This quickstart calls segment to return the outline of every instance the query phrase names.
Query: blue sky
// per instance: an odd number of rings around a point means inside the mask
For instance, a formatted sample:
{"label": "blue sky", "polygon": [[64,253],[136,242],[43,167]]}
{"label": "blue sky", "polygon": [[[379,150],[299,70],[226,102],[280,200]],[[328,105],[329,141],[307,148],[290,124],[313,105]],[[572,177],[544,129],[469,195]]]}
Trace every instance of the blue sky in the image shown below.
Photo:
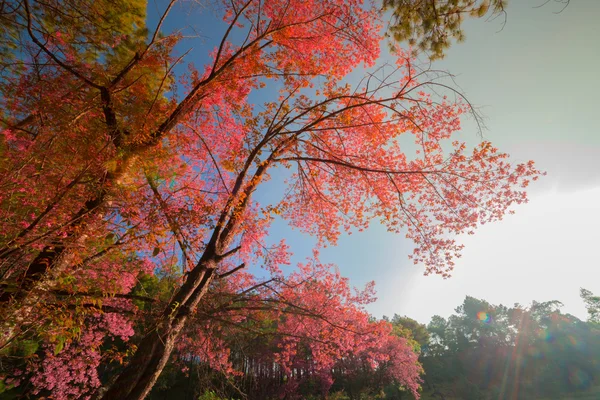
{"label": "blue sky", "polygon": [[[486,117],[487,129],[483,135],[518,161],[535,160],[549,175],[530,189],[530,204],[517,208],[517,214],[499,223],[486,226],[464,241],[466,247],[451,279],[444,280],[436,276],[423,277],[423,266],[414,266],[407,258],[413,247],[403,236],[389,234],[383,227],[375,225],[365,232],[342,237],[337,247],[324,249],[321,260],[335,263],[354,285],[360,286],[371,280],[376,280],[379,300],[368,308],[375,316],[404,314],[426,323],[433,314],[447,316],[469,295],[510,306],[517,302],[525,305],[533,301],[560,300],[565,304],[564,311],[585,319],[585,310],[578,296],[579,286],[600,294],[600,277],[595,228],[600,226],[600,137],[597,123],[600,83],[596,72],[600,63],[600,25],[596,23],[600,10],[600,0],[575,0],[559,15],[560,5],[550,3],[541,8],[532,8],[544,0],[511,0],[506,24],[500,33],[501,21],[470,21],[465,24],[466,42],[452,47],[444,60],[435,63],[434,68],[444,69],[454,74],[461,89]],[[184,28],[184,34],[196,36],[180,46],[180,53],[193,46],[197,67],[222,33],[217,17],[196,2],[196,11],[184,13],[178,8],[165,26],[167,31]],[[285,237],[299,259],[309,255],[314,241],[277,223],[272,239]],[[465,121],[461,137],[475,143],[480,138],[472,121]],[[150,4],[150,27],[154,21]],[[164,8],[163,2],[158,2],[158,9]]]}

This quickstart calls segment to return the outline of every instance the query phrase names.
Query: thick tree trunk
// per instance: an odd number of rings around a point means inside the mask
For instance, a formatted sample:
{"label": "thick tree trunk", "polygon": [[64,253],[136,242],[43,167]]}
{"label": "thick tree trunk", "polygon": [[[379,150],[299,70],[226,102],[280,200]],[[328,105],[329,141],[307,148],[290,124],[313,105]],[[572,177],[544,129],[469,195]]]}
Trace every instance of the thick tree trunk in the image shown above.
{"label": "thick tree trunk", "polygon": [[[103,205],[107,197],[107,190],[102,190],[98,195],[86,201],[84,205],[72,218],[73,223],[68,228],[67,238],[61,240],[52,245],[47,245],[43,249],[32,261],[23,275],[20,280],[19,290],[15,292],[10,292],[4,291],[0,287],[0,303],[12,300],[19,301],[23,299],[29,291],[33,289],[37,283],[45,277],[48,271],[52,269],[64,255],[67,249],[66,243],[73,240],[76,235],[81,235],[81,232],[85,230],[84,225],[89,222],[85,217],[92,214]],[[9,250],[2,256],[7,257],[11,255],[14,250]]]}
{"label": "thick tree trunk", "polygon": [[125,369],[102,397],[103,400],[142,400],[148,395],[169,359],[170,356],[190,314],[194,312],[199,302],[205,294],[213,277],[217,263],[215,254],[207,255],[206,253],[195,269],[190,272],[188,278],[164,312],[155,329],[143,338],[136,352]]}

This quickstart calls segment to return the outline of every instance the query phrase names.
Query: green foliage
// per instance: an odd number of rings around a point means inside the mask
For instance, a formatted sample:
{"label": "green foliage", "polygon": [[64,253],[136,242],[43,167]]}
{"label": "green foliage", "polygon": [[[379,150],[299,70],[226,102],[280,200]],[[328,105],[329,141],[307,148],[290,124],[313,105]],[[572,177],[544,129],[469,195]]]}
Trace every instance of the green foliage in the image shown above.
{"label": "green foliage", "polygon": [[[160,302],[167,302],[172,294],[177,280],[177,275],[164,275],[160,276],[147,274],[140,274],[137,279],[137,284],[132,291],[132,295],[146,297],[156,299]],[[138,308],[147,311],[151,311],[155,306],[153,303],[134,299],[133,302]],[[160,304],[158,308],[159,310],[162,306]]]}
{"label": "green foliage", "polygon": [[19,31],[19,27],[17,23],[17,14],[14,7],[8,2],[2,1],[0,4],[0,14],[2,18],[0,18],[0,65],[3,68],[7,68],[14,59],[14,52],[17,48],[16,44],[17,42]]}
{"label": "green foliage", "polygon": [[53,35],[68,38],[70,43],[75,44],[80,53],[90,60],[94,59],[103,53],[111,52],[113,47],[122,51],[123,46],[114,46],[116,40],[120,45],[120,41],[142,43],[147,33],[145,26],[146,10],[147,2],[142,0],[52,0],[41,4],[33,1],[32,22],[39,26],[41,30]]}
{"label": "green foliage", "polygon": [[36,353],[39,347],[39,343],[34,340],[29,340],[25,339],[18,342],[17,344],[16,355],[23,358],[31,356]]}
{"label": "green foliage", "polygon": [[337,391],[333,393],[332,393],[328,396],[328,400],[350,400],[350,399],[344,391]]}
{"label": "green foliage", "polygon": [[198,400],[229,400],[226,398],[220,397],[217,393],[211,390],[206,390],[202,395],[198,397]]}
{"label": "green foliage", "polygon": [[588,314],[588,322],[600,324],[600,296],[594,296],[592,292],[581,287],[580,292],[580,296],[584,301]]}
{"label": "green foliage", "polygon": [[14,63],[17,53],[27,51],[24,44],[29,40],[27,27],[30,23],[33,32],[48,45],[57,42],[67,41],[80,56],[80,62],[93,60],[115,53],[112,57],[123,56],[122,52],[135,52],[138,46],[143,43],[147,35],[145,24],[147,0],[49,0],[44,2],[29,2],[26,8],[24,2],[0,1],[0,65],[2,74],[19,66]]}
{"label": "green foliage", "polygon": [[407,338],[413,345],[415,351],[420,352],[422,347],[428,344],[430,340],[430,335],[425,325],[419,323],[415,320],[405,316],[400,316],[395,313],[390,322],[393,326],[393,333],[397,336]]}
{"label": "green foliage", "polygon": [[14,393],[10,391],[15,387],[11,384],[7,384],[4,380],[0,379],[0,395],[2,395],[2,400],[7,400],[11,399],[18,398],[18,394],[14,394]]}
{"label": "green foliage", "polygon": [[[590,395],[600,383],[600,366],[596,361],[600,352],[600,331],[595,323],[581,321],[573,316],[560,313],[561,303],[557,301],[534,302],[527,308],[516,305],[512,308],[492,305],[483,300],[468,297],[447,320],[436,315],[427,327],[432,337],[421,359],[425,372],[424,399],[435,398],[436,391],[447,399],[501,399],[511,396],[515,398],[597,398]],[[582,297],[593,301],[591,293],[582,293]]]}
{"label": "green foliage", "polygon": [[[465,40],[463,24],[467,18],[485,18],[489,21],[498,19],[504,24],[507,18],[506,9],[508,0],[383,0],[383,10],[391,12],[392,17],[388,27],[387,36],[398,42],[407,42],[412,46],[415,53],[422,51],[428,53],[430,59],[434,60],[443,58],[447,49],[452,45],[453,41],[460,42]],[[561,11],[569,4],[569,0],[553,0],[559,7],[557,13]],[[532,4],[533,7],[551,3],[549,0],[540,4]]]}
{"label": "green foliage", "polygon": [[481,18],[487,15],[493,18],[502,14],[507,4],[507,0],[383,0],[384,9],[392,12],[392,20],[388,28],[390,37],[399,42],[407,41],[411,45],[422,51],[428,52],[431,60],[443,58],[445,52],[450,46],[453,40],[460,42],[466,40],[462,25],[466,17]]}

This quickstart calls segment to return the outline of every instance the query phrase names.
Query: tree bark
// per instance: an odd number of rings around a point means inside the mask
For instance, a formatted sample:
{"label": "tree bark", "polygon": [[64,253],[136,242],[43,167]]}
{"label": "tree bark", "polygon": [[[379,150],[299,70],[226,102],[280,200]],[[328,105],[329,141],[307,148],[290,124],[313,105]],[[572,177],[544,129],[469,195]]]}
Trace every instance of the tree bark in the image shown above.
{"label": "tree bark", "polygon": [[[12,300],[21,301],[35,285],[46,276],[46,273],[56,265],[58,259],[64,254],[67,249],[66,243],[85,229],[84,227],[89,221],[85,218],[87,214],[91,214],[105,203],[108,192],[104,189],[99,193],[86,201],[84,205],[72,218],[73,223],[68,228],[67,238],[58,241],[53,245],[47,245],[42,250],[31,262],[20,280],[19,290],[13,293],[7,292],[0,289],[0,303]],[[10,256],[15,250],[7,251],[4,256]]]}
{"label": "tree bark", "polygon": [[142,400],[148,395],[168,361],[170,356],[190,314],[194,312],[199,302],[207,291],[218,263],[216,252],[210,250],[209,254],[205,253],[195,269],[191,271],[187,279],[163,313],[155,328],[143,338],[137,350],[125,369],[102,397],[102,400]]}

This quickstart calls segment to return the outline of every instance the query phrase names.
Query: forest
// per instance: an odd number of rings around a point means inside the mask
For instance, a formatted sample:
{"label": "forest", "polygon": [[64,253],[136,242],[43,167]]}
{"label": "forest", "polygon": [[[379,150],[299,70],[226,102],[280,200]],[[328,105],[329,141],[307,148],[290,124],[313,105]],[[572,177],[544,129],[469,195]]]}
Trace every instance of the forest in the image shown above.
{"label": "forest", "polygon": [[[391,318],[383,317],[393,325],[393,335],[407,339],[419,355],[419,362],[423,366],[420,399],[471,400],[492,399],[597,399],[600,393],[600,364],[597,359],[600,352],[600,298],[582,288],[581,297],[588,311],[588,319],[583,321],[569,314],[562,314],[560,301],[534,302],[526,307],[516,304],[512,307],[496,305],[468,296],[448,319],[435,315],[427,325],[421,324],[410,318],[395,315]],[[395,381],[385,377],[384,370],[372,371],[358,360],[343,360],[334,366],[335,381],[330,390],[329,399],[414,399],[413,395]],[[149,398],[154,399],[170,398],[231,399],[243,398],[216,376],[210,383],[202,380],[208,377],[200,365],[190,360],[185,374],[176,368],[166,374]],[[236,379],[236,387],[253,394],[248,399],[277,399],[276,385],[271,375],[258,372],[250,382],[247,378]],[[318,384],[307,380],[296,391],[305,399],[319,399]],[[254,362],[264,358],[256,354]],[[254,345],[248,343],[246,347],[254,349]],[[358,366],[347,368],[357,362]]]}
{"label": "forest", "polygon": [[[408,259],[425,274],[450,278],[464,247],[461,238],[526,207],[529,186],[546,174],[528,159],[515,160],[482,136],[484,119],[447,72],[434,67],[452,45],[465,39],[464,20],[505,18],[509,9],[505,0],[217,0],[213,1],[75,0],[0,0],[0,399],[194,399],[527,398],[591,392],[595,386],[598,300],[589,290],[581,293],[591,317],[587,323],[560,312],[556,301],[506,308],[468,297],[448,320],[436,316],[426,327],[407,317],[375,318],[366,309],[376,300],[375,281],[356,288],[341,266],[321,260],[321,253],[348,235],[381,225],[412,249]],[[301,252],[304,242],[272,238],[278,224],[285,224],[315,245]],[[460,131],[468,117],[478,127],[469,140]],[[191,18],[204,32],[183,29]],[[564,9],[569,1],[548,1]]]}

